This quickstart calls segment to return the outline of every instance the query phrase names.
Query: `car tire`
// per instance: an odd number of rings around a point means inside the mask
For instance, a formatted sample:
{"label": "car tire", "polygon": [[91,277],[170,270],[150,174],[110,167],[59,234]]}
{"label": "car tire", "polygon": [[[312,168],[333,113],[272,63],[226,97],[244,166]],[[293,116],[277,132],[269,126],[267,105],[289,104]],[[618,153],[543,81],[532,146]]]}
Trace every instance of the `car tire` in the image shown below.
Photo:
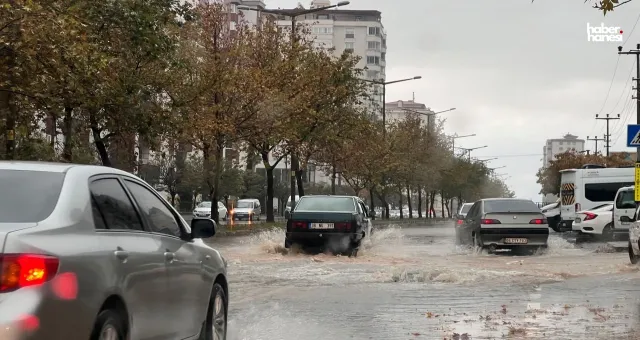
{"label": "car tire", "polygon": [[113,335],[115,334],[117,340],[123,340],[127,339],[127,332],[123,316],[116,310],[108,309],[100,312],[95,322],[90,339],[94,340],[113,339]]}
{"label": "car tire", "polygon": [[284,248],[287,249],[291,248],[292,244],[290,240],[289,242],[289,240],[285,238],[284,244]]}
{"label": "car tire", "polygon": [[631,244],[631,241],[629,241],[628,244],[628,252],[631,264],[638,264],[639,261],[640,263],[640,257],[639,255],[635,255]]}
{"label": "car tire", "polygon": [[226,340],[227,328],[227,316],[228,300],[223,288],[219,283],[215,283],[213,287],[211,297],[210,299],[206,317],[200,335],[199,340]]}
{"label": "car tire", "polygon": [[357,257],[359,249],[361,244],[361,240],[353,242],[351,242],[349,247],[345,255],[346,255],[351,258],[352,256],[353,258]]}

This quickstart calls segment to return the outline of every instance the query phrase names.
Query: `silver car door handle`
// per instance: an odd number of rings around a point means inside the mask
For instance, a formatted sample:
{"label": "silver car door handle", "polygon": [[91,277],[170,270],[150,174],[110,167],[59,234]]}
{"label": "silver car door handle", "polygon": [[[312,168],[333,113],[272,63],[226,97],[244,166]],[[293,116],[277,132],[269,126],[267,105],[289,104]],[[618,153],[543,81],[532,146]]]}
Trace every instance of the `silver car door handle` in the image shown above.
{"label": "silver car door handle", "polygon": [[116,250],[115,252],[114,250],[114,254],[118,259],[122,260],[126,260],[128,258],[129,254],[127,251],[120,250]]}
{"label": "silver car door handle", "polygon": [[173,262],[173,261],[175,258],[175,254],[171,252],[166,252],[164,253],[165,259],[166,261]]}

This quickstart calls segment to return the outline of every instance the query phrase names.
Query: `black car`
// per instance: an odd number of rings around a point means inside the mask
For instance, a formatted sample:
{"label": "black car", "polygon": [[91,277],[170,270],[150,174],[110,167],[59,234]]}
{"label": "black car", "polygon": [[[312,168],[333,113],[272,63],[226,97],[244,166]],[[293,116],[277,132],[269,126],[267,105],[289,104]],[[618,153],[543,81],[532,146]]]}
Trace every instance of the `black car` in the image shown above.
{"label": "black car", "polygon": [[290,248],[294,243],[303,247],[318,247],[336,254],[343,254],[355,257],[364,238],[371,234],[372,226],[368,209],[364,202],[357,197],[328,195],[314,196],[302,196],[288,217],[285,241],[285,248]]}
{"label": "black car", "polygon": [[534,250],[547,247],[549,232],[546,218],[535,203],[529,200],[510,198],[497,198],[493,199],[483,199],[474,203],[462,223],[456,224],[456,238],[460,244],[472,244],[478,249],[488,248],[490,252],[500,249],[519,249]]}

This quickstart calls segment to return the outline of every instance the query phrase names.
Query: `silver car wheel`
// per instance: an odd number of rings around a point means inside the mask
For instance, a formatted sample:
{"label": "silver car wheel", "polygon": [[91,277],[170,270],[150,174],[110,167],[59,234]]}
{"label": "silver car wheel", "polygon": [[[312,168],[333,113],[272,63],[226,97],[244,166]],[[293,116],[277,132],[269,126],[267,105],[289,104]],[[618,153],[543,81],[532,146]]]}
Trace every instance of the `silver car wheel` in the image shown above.
{"label": "silver car wheel", "polygon": [[226,328],[226,318],[225,303],[221,294],[216,294],[214,301],[214,310],[212,326],[213,326],[213,340],[225,340]]}
{"label": "silver car wheel", "polygon": [[119,340],[118,333],[115,327],[111,325],[108,325],[104,328],[103,328],[100,334],[100,340]]}

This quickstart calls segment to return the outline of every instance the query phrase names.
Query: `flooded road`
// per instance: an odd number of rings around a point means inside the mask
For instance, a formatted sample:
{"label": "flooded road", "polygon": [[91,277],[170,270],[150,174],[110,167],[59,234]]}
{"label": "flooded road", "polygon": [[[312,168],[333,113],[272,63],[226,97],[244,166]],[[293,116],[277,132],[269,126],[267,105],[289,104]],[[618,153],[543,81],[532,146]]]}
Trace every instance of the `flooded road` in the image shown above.
{"label": "flooded road", "polygon": [[391,228],[378,231],[355,259],[328,255],[309,255],[294,251],[288,254],[282,247],[285,232],[279,230],[266,232],[249,237],[221,238],[213,243],[228,259],[231,296],[229,335],[230,340],[293,339],[474,339],[521,338],[538,339],[640,339],[631,334],[640,327],[640,267],[630,265],[627,253],[613,253],[601,244],[588,244],[578,247],[556,234],[551,235],[548,251],[531,256],[475,254],[471,249],[454,246],[453,225],[432,227]]}

